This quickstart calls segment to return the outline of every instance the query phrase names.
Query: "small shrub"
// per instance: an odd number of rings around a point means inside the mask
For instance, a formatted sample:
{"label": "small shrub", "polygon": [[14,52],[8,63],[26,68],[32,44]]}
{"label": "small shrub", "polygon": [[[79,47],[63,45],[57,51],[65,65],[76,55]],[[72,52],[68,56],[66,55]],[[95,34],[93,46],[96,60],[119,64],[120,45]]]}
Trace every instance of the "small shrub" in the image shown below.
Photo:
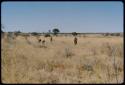
{"label": "small shrub", "polygon": [[79,34],[75,32],[72,32],[73,37],[74,36],[77,36]]}
{"label": "small shrub", "polygon": [[32,32],[31,35],[35,36],[40,35],[36,32]]}
{"label": "small shrub", "polygon": [[116,33],[113,35],[117,36],[120,36],[120,33]]}
{"label": "small shrub", "polygon": [[109,36],[110,34],[109,33],[105,33],[104,36]]}
{"label": "small shrub", "polygon": [[78,67],[79,75],[80,75],[85,71],[89,72],[88,76],[89,76],[93,75],[94,69],[92,64],[83,64],[79,66]]}
{"label": "small shrub", "polygon": [[89,71],[93,71],[93,66],[88,64],[84,64],[82,67],[83,69]]}
{"label": "small shrub", "polygon": [[65,48],[65,55],[67,58],[73,56],[74,55],[72,51],[68,48]]}
{"label": "small shrub", "polygon": [[50,37],[52,35],[48,34],[45,34],[44,37]]}

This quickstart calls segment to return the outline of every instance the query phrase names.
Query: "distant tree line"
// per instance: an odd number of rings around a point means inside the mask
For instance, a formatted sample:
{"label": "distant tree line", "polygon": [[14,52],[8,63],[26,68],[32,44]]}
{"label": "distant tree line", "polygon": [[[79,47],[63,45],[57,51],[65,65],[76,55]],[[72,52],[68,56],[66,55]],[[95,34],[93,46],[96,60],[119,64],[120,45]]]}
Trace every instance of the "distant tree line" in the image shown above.
{"label": "distant tree line", "polygon": [[122,34],[118,33],[106,33],[102,35],[106,36],[120,36]]}

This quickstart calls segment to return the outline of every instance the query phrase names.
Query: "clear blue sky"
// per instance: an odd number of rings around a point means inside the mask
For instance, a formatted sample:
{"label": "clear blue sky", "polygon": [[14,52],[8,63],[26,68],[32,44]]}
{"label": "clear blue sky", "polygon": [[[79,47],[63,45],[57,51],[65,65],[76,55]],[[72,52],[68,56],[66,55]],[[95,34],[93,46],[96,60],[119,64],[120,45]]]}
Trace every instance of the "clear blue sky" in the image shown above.
{"label": "clear blue sky", "polygon": [[7,1],[9,2],[2,2],[1,15],[1,22],[4,26],[5,27],[4,31],[16,31],[20,30],[22,32],[46,32],[50,29],[51,30],[54,28],[59,28],[61,32],[123,32],[123,3],[121,2],[115,1],[117,2],[105,2],[87,2],[83,1],[75,2],[71,1],[73,2],[11,2]]}

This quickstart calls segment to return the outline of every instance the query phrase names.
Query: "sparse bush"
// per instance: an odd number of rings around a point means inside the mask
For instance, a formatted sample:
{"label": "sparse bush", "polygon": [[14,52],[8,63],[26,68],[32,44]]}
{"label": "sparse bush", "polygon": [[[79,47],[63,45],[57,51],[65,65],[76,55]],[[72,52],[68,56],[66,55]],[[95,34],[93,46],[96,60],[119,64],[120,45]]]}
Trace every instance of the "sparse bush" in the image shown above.
{"label": "sparse bush", "polygon": [[105,43],[101,44],[104,46],[101,48],[101,53],[104,53],[108,55],[108,56],[112,56],[112,55],[114,51],[112,50],[117,49],[117,52],[115,52],[115,55],[121,57],[123,57],[123,48],[122,44],[116,44],[114,45],[110,43]]}
{"label": "sparse bush", "polygon": [[44,37],[51,37],[51,35],[49,34],[45,34]]}
{"label": "sparse bush", "polygon": [[72,32],[73,37],[74,36],[77,36],[79,34],[75,32]]}
{"label": "sparse bush", "polygon": [[114,33],[110,33],[110,36],[115,36],[115,34]]}
{"label": "sparse bush", "polygon": [[68,58],[73,56],[75,54],[70,50],[72,49],[66,48],[65,49],[65,56]]}
{"label": "sparse bush", "polygon": [[120,33],[116,33],[115,36],[120,36]]}
{"label": "sparse bush", "polygon": [[120,36],[120,33],[112,33],[109,35],[114,36]]}
{"label": "sparse bush", "polygon": [[107,42],[108,54],[111,58],[112,56],[113,66],[115,72],[114,72],[116,79],[117,84],[118,82],[118,71],[116,61],[116,57],[117,55],[116,54],[118,51],[116,47],[112,45],[111,45],[108,43]]}
{"label": "sparse bush", "polygon": [[14,33],[16,37],[20,34],[22,33],[19,31],[15,31]]}
{"label": "sparse bush", "polygon": [[109,36],[110,34],[109,33],[105,33],[104,36]]}
{"label": "sparse bush", "polygon": [[82,66],[83,70],[92,71],[93,71],[93,66],[88,64],[85,64]]}
{"label": "sparse bush", "polygon": [[36,32],[32,32],[31,34],[34,36],[40,35]]}

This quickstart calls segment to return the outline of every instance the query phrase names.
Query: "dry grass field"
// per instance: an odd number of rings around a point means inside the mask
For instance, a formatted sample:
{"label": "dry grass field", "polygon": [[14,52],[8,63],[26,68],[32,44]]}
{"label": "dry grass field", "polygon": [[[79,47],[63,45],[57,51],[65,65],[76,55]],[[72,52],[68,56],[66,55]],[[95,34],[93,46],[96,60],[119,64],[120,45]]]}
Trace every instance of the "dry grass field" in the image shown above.
{"label": "dry grass field", "polygon": [[2,55],[1,59],[2,69],[2,83],[39,83],[37,84],[46,83],[90,83],[123,83],[124,77],[124,71],[123,64],[124,66],[123,43],[123,37],[111,36],[113,37],[78,37],[78,44],[74,46],[73,39],[75,37],[67,36],[63,36],[53,37],[54,41],[51,43],[48,36],[47,38],[41,36],[42,41],[44,38],[46,41],[46,47],[40,47],[37,39],[35,36],[31,36],[27,38],[27,41],[24,36],[19,36],[14,39],[14,40],[10,41],[9,42],[5,36],[2,40],[1,49]]}

